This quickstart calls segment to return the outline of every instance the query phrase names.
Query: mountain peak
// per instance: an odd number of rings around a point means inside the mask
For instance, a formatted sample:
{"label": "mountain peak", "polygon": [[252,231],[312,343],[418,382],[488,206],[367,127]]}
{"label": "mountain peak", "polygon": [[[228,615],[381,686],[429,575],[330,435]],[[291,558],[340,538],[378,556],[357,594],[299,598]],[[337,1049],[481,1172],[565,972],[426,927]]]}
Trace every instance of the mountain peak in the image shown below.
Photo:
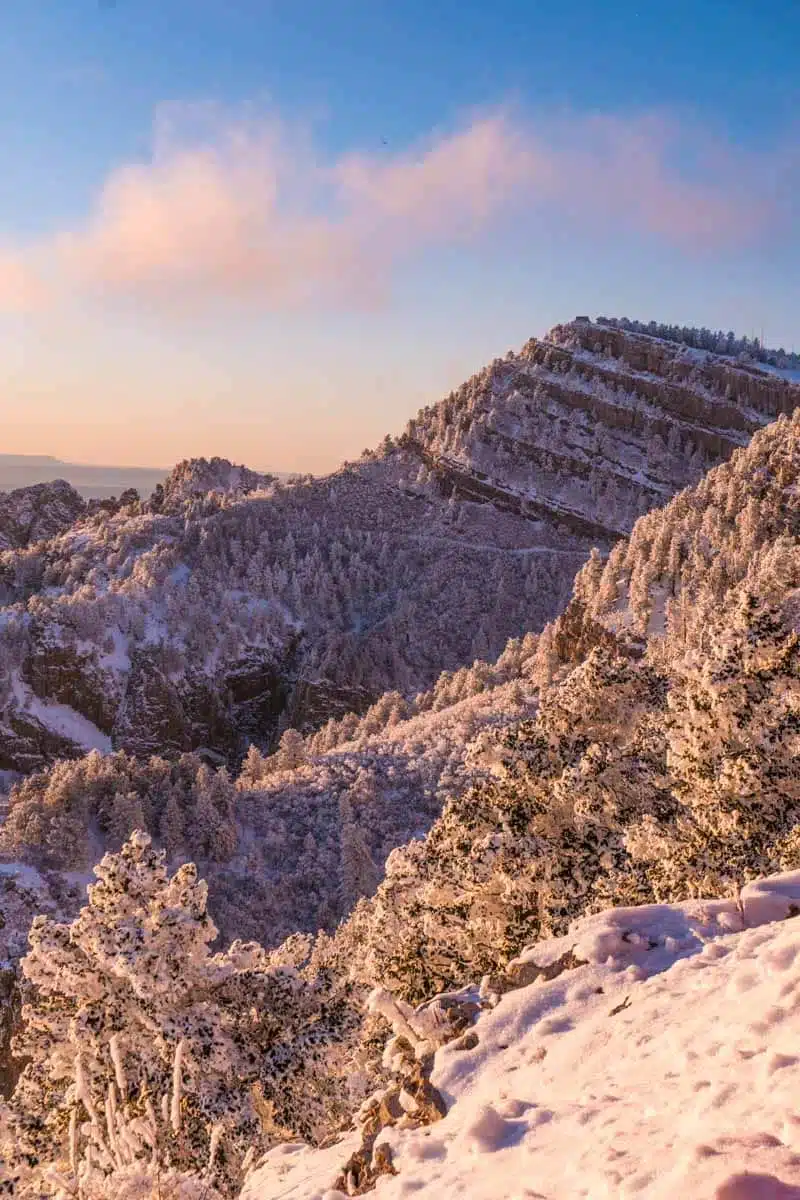
{"label": "mountain peak", "polygon": [[[640,325],[631,330],[609,320],[581,318],[552,328],[544,339],[531,338],[520,351],[495,360],[438,404],[420,411],[401,440],[445,492],[470,501],[482,499],[563,525],[602,544],[628,533],[637,517],[666,501],[675,491],[698,481],[706,470],[728,457],[766,423],[800,404],[800,388],[753,360],[727,358],[702,347],[717,336],[687,329],[683,341],[668,327]],[[743,346],[743,339],[733,339],[732,348]]]}
{"label": "mountain peak", "polygon": [[163,483],[163,505],[165,509],[172,510],[180,508],[187,502],[213,493],[227,495],[242,496],[259,489],[266,488],[275,482],[276,476],[256,472],[242,465],[234,464],[227,459],[216,456],[210,459],[201,457],[183,460],[176,465]]}

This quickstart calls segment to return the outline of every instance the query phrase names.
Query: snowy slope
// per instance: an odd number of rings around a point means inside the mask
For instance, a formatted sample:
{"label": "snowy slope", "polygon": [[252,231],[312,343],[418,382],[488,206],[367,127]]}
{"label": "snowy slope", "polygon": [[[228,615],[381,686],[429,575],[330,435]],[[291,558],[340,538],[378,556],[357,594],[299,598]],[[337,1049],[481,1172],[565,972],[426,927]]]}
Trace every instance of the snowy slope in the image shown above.
{"label": "snowy slope", "polygon": [[599,546],[627,532],[638,516],[658,505],[749,441],[754,432],[780,414],[791,412],[800,398],[789,377],[762,371],[749,364],[653,336],[580,320],[553,328],[544,340],[531,339],[517,355],[510,354],[473,378],[441,404],[423,411],[409,424],[406,441],[446,493],[488,499],[509,509],[520,508],[588,534]]}
{"label": "snowy slope", "polygon": [[97,750],[103,753],[110,753],[112,748],[111,739],[99,730],[96,725],[69,705],[43,701],[22,682],[17,675],[13,675],[11,681],[13,692],[23,710],[44,727],[86,752]]}
{"label": "snowy slope", "polygon": [[[746,886],[739,899],[615,910],[577,922],[565,939],[541,944],[524,956],[544,964],[570,948],[586,963],[555,978],[507,993],[476,1024],[477,1046],[464,1050],[457,1041],[439,1050],[431,1079],[449,1108],[442,1122],[416,1130],[384,1129],[377,1140],[390,1144],[396,1175],[379,1177],[375,1194],[383,1200],[412,1196],[423,1200],[576,1199],[644,1196],[656,1200],[684,1196],[697,1200],[789,1200],[800,1197],[800,1118],[795,1114],[800,1062],[800,923],[792,919],[800,899],[800,872]],[[340,1200],[331,1183],[358,1141],[352,1136],[336,1146],[315,1152],[296,1144],[276,1148],[248,1180],[241,1200]]]}
{"label": "snowy slope", "polygon": [[786,368],[775,367],[769,364],[759,364],[759,369],[771,374],[773,374],[791,383],[800,383],[800,369]]}

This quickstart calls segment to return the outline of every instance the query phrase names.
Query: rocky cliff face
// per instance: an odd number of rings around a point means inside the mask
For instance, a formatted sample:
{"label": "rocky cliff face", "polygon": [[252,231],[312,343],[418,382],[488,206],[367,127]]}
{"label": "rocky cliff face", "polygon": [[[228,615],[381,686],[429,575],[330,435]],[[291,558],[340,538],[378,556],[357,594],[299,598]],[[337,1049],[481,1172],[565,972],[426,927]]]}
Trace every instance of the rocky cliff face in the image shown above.
{"label": "rocky cliff face", "polygon": [[637,517],[661,504],[747,442],[757,429],[797,406],[800,388],[754,365],[582,319],[554,328],[545,340],[531,339],[519,353],[495,362],[437,406],[423,411],[407,428],[406,445],[433,474],[442,490],[472,499],[484,499],[519,512],[555,521],[602,544],[628,533]]}
{"label": "rocky cliff face", "polygon": [[142,755],[200,748],[235,761],[251,740],[267,747],[288,723],[307,730],[348,709],[361,711],[385,691],[412,692],[429,685],[441,672],[497,655],[508,638],[543,627],[569,600],[573,577],[594,544],[605,554],[643,513],[662,504],[748,442],[753,432],[799,403],[800,388],[756,366],[638,333],[578,319],[492,364],[436,406],[422,411],[399,439],[328,477],[286,485],[220,460],[181,463],[149,504],[89,514],[59,534],[71,512],[66,506],[55,534],[33,552],[7,551],[1,562],[5,605],[0,633],[0,763],[24,771],[54,755],[114,745]]}

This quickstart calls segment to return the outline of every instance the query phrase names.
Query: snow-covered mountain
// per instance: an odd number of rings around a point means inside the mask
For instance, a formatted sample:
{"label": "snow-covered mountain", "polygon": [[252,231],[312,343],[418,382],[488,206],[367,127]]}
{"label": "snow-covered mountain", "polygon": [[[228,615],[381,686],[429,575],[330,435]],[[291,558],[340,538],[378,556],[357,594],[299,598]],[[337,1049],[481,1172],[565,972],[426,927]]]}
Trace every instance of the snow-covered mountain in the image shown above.
{"label": "snow-covered mountain", "polygon": [[800,640],[796,631],[800,577],[796,483],[800,469],[800,421],[795,413],[759,433],[750,445],[662,509],[639,520],[629,541],[614,550],[606,566],[595,556],[579,574],[572,604],[536,641],[540,702],[534,719],[511,724],[482,750],[492,777],[453,794],[427,836],[393,852],[376,895],[359,906],[337,935],[344,962],[357,944],[359,969],[412,999],[491,971],[519,949],[523,940],[562,932],[569,921],[601,905],[683,899],[688,894],[726,894],[748,877],[797,866],[796,831],[800,815],[797,766],[800,719]]}
{"label": "snow-covered mountain", "polygon": [[[732,721],[760,746],[768,718],[790,727],[795,711],[792,658],[786,647],[796,529],[797,421],[783,418],[669,505],[642,518],[605,564],[597,554],[582,568],[566,611],[539,634],[509,641],[498,659],[444,672],[433,687],[413,696],[388,691],[364,713],[336,717],[305,738],[290,728],[270,758],[253,747],[236,782],[220,777],[194,755],[168,762],[169,742],[151,742],[160,766],[126,753],[88,759],[31,777],[16,788],[3,836],[8,851],[59,868],[89,864],[140,823],[174,854],[191,855],[208,875],[216,918],[227,937],[242,934],[271,942],[298,930],[333,929],[359,896],[374,893],[390,855],[387,878],[336,937],[342,960],[358,960],[362,979],[382,978],[414,997],[489,969],[541,925],[547,933],[595,903],[682,897],[692,875],[700,873],[715,891],[727,886],[727,869],[775,870],[785,865],[793,808],[754,832],[761,816],[738,817],[741,860],[731,855],[732,837],[718,837],[716,809],[688,810],[683,798],[698,788],[698,770],[685,750],[703,732],[696,705],[711,706],[710,725]],[[710,762],[748,770],[766,796],[787,788],[793,767],[783,751],[736,758],[724,747],[704,750]],[[713,692],[714,673],[732,668],[745,697],[733,710]],[[533,853],[551,863],[546,890],[524,867]],[[296,499],[293,490],[250,500],[272,512]],[[496,534],[509,515],[483,504],[467,511],[493,516]],[[760,630],[759,658],[745,650],[754,628]],[[765,695],[754,710],[747,698],[758,685]],[[542,813],[564,812],[565,825],[545,821]],[[451,908],[441,903],[458,877]],[[653,837],[646,836],[651,818],[660,822]],[[491,914],[484,944],[477,933]],[[626,846],[636,828],[636,855]],[[517,832],[506,847],[508,821]],[[691,825],[692,854],[683,833]],[[780,610],[766,621],[774,598]]]}
{"label": "snow-covered mountain", "polygon": [[[7,954],[37,892],[51,916],[35,923],[21,971],[28,1005],[20,1020],[12,981],[3,1029],[19,1026],[20,1081],[0,1115],[0,1150],[24,1197],[162,1196],[175,1200],[339,1200],[350,1195],[547,1197],[691,1194],[701,1200],[790,1199],[800,1187],[797,1131],[790,1112],[796,1087],[796,919],[800,904],[800,515],[800,411],[771,423],[696,484],[642,517],[608,557],[589,555],[563,612],[538,632],[509,640],[499,658],[444,672],[422,693],[387,692],[361,714],[338,715],[305,736],[290,726],[270,756],[252,746],[236,781],[195,754],[147,757],[118,751],[59,763],[16,784],[2,838],[16,886]],[[231,545],[243,511],[306,513],[311,483],[185,499],[173,514],[132,506],[97,523],[130,538],[159,529],[159,545],[136,557],[122,586],[109,584],[107,547],[86,541],[89,614],[101,603],[101,579],[118,608],[186,574],[163,546],[179,546],[195,520],[199,544]],[[389,449],[325,485],[365,499],[383,472],[406,470],[414,449]],[[19,633],[50,599],[79,613],[84,592],[50,579],[12,613]],[[462,520],[488,514],[496,537],[529,516],[468,500]],[[425,476],[415,488],[383,485],[395,505],[435,504]],[[85,906],[76,914],[85,868],[107,848]],[[168,631],[192,629],[192,618],[174,609],[163,622]],[[48,546],[84,536],[86,521]],[[209,887],[182,861],[196,856]],[[303,560],[294,533],[284,554]],[[239,559],[213,549],[230,573]],[[229,944],[215,953],[216,920]]]}
{"label": "snow-covered mountain", "polygon": [[362,709],[392,686],[410,693],[434,680],[443,667],[455,668],[501,648],[508,636],[540,621],[566,599],[569,579],[588,551],[588,544],[485,505],[468,505],[461,515],[437,495],[398,488],[390,462],[345,469],[329,479],[253,492],[242,498],[211,492],[178,512],[149,508],[93,516],[49,543],[4,560],[7,602],[0,650],[5,664],[5,733],[0,750],[2,765],[26,770],[47,758],[46,748],[13,737],[14,723],[35,716],[45,730],[55,730],[46,708],[67,703],[97,728],[75,740],[75,754],[103,739],[140,754],[207,748],[233,758],[253,739],[267,746],[280,722],[301,727],[318,724],[333,714]]}
{"label": "snow-covered mountain", "polygon": [[578,320],[553,328],[543,342],[532,338],[521,351],[493,364],[437,406],[423,411],[408,427],[405,443],[416,452],[444,488],[471,498],[487,498],[518,511],[539,514],[605,544],[630,531],[637,517],[657,506],[748,441],[755,430],[798,405],[798,391],[792,384],[752,363],[718,355],[644,333],[624,331],[611,325]]}
{"label": "snow-covered mountain", "polygon": [[508,638],[539,629],[566,604],[575,571],[595,544],[605,552],[643,514],[747,442],[754,429],[798,403],[800,389],[748,363],[579,320],[491,365],[452,395],[414,419],[403,436],[324,479],[303,479],[287,485],[217,460],[181,464],[149,501],[86,514],[61,533],[29,549],[7,551],[0,560],[5,602],[0,643],[3,677],[0,767],[27,771],[56,757],[111,745],[141,755],[196,750],[235,764],[250,741],[267,748],[287,724],[305,730],[353,710],[362,711],[390,689],[408,696],[431,685],[439,674],[498,656]]}

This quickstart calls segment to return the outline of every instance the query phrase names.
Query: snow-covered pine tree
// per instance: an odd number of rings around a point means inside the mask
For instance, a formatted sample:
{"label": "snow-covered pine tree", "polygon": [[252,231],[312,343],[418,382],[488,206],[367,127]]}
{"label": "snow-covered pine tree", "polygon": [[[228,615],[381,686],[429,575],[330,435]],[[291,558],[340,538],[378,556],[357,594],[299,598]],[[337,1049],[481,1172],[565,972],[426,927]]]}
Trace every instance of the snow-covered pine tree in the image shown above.
{"label": "snow-covered pine tree", "polygon": [[267,760],[255,744],[251,743],[237,779],[237,789],[248,790],[257,788],[268,773],[270,769],[267,765]]}
{"label": "snow-covered pine tree", "polygon": [[74,1189],[83,1174],[113,1178],[118,1171],[153,1160],[165,1171],[205,1173],[212,1164],[209,1180],[225,1194],[234,1192],[249,1150],[267,1147],[282,1129],[313,1138],[335,1127],[343,1087],[326,1084],[322,1056],[356,1020],[345,988],[328,972],[304,972],[282,961],[275,966],[259,944],[237,942],[216,955],[209,949],[218,932],[206,908],[206,887],[190,863],[168,877],[162,853],[154,851],[148,835],[137,831],[117,855],[108,854],[96,868],[97,882],[89,887],[88,903],[69,926],[39,916],[31,927],[29,952],[22,963],[25,994],[22,1028],[14,1052],[28,1061],[6,1111],[6,1145],[0,1148],[16,1171],[33,1167],[31,1198],[58,1194],[57,1186],[46,1181],[53,1171]]}
{"label": "snow-covered pine tree", "polygon": [[292,770],[302,765],[306,757],[306,749],[304,739],[298,730],[290,727],[285,730],[281,737],[278,752],[278,769],[287,770]]}
{"label": "snow-covered pine tree", "polygon": [[[798,740],[800,728],[800,642],[791,605],[787,611],[744,588],[730,617],[709,630],[706,653],[690,655],[669,695],[669,717],[666,723],[666,765],[674,792],[682,802],[675,822],[657,832],[646,819],[630,834],[629,842],[637,857],[646,862],[657,888],[666,895],[734,895],[747,879],[798,866],[800,840],[793,832],[800,821],[800,786],[798,782]],[[768,585],[775,579],[775,566],[769,561],[764,570]]]}
{"label": "snow-covered pine tree", "polygon": [[339,805],[340,817],[340,860],[342,903],[344,912],[349,913],[361,896],[370,895],[378,883],[379,873],[370,853],[364,832],[357,821],[352,800],[346,793],[341,797]]}

